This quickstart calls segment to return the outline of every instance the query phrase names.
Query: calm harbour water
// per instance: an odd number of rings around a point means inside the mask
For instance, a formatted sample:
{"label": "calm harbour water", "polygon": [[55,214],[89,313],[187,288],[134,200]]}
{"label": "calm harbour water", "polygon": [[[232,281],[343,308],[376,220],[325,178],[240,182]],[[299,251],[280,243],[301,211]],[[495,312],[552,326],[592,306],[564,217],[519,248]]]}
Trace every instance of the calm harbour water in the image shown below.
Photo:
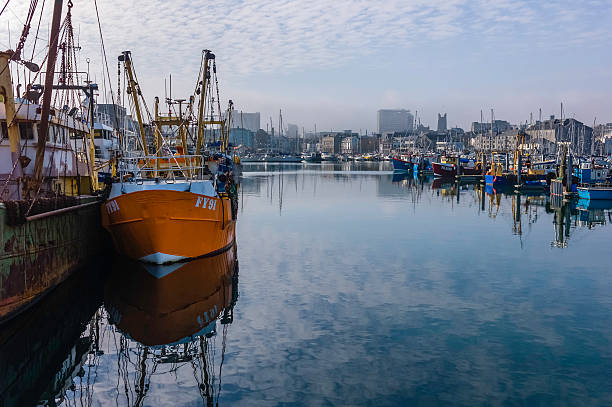
{"label": "calm harbour water", "polygon": [[[246,164],[241,184],[236,248],[218,256],[187,264],[158,281],[141,265],[114,260],[113,264],[78,273],[12,326],[16,333],[0,350],[3,366],[30,358],[28,373],[3,395],[6,406],[27,390],[30,403],[52,399],[59,405],[220,405],[224,406],[327,405],[405,406],[410,405],[612,405],[612,288],[612,208],[586,209],[576,204],[559,208],[546,197],[481,193],[479,187],[393,176],[388,163],[288,165]],[[50,359],[57,368],[37,369]]]}

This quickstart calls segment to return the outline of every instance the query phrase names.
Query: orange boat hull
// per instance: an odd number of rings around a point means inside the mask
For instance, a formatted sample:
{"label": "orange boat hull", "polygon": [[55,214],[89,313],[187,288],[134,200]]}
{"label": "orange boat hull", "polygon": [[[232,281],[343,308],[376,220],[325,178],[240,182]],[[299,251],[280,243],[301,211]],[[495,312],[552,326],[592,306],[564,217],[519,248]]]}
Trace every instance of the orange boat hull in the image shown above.
{"label": "orange boat hull", "polygon": [[229,197],[210,197],[189,192],[165,190],[144,190],[121,195],[106,201],[102,208],[102,224],[111,234],[115,248],[120,254],[133,259],[160,264],[173,262],[205,255],[221,251],[229,247],[235,240],[235,221],[232,217],[231,203]]}

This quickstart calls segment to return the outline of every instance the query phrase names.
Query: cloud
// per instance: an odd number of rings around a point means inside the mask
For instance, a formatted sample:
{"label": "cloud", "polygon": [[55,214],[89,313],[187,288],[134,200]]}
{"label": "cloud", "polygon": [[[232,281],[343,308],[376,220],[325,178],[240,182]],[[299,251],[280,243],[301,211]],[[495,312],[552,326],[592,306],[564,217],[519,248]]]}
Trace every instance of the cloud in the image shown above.
{"label": "cloud", "polygon": [[[160,0],[135,0],[128,3],[117,0],[97,0],[111,73],[116,71],[116,56],[125,49],[131,49],[146,97],[163,94],[163,80],[171,71],[177,92],[192,91],[199,67],[201,50],[207,47],[216,53],[222,84],[231,83],[238,92],[243,87],[245,92],[263,77],[295,75],[318,71],[323,77],[331,70],[379,69],[412,61],[431,63],[427,50],[440,49],[436,57],[444,58],[456,43],[458,53],[464,54],[464,62],[499,54],[524,58],[539,54],[572,48],[579,51],[589,47],[603,50],[612,37],[608,22],[612,14],[612,1],[605,0],[541,2],[522,0],[392,0],[381,2],[361,0],[313,0],[309,1],[273,0],[164,1]],[[93,0],[74,1],[74,22],[85,57],[91,58],[92,69],[101,70],[99,34]],[[9,8],[0,18],[0,27],[6,27],[9,19],[13,46],[22,27],[14,15],[25,17],[29,1],[11,2]],[[46,39],[52,4],[48,2],[39,37]],[[389,78],[379,78],[381,93],[395,83]],[[9,39],[1,37],[0,45],[5,46]],[[101,82],[102,73],[96,73],[96,80]],[[437,61],[447,65],[454,61]],[[279,95],[271,92],[275,101]],[[380,101],[377,95],[369,97]],[[422,78],[434,82],[435,78]]]}

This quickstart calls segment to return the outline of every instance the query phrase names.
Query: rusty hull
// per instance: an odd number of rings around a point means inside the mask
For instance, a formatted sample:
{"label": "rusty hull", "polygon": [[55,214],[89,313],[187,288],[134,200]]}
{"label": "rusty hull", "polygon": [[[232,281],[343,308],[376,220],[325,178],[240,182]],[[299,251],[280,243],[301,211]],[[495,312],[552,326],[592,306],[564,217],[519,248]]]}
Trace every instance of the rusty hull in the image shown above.
{"label": "rusty hull", "polygon": [[[4,322],[30,305],[62,281],[72,272],[108,248],[108,239],[106,233],[101,226],[99,205],[91,205],[70,211],[29,221],[22,224],[12,226],[7,224],[7,210],[4,204],[0,204],[0,233],[3,239],[0,248],[0,323]],[[97,199],[93,197],[83,199],[82,203]]]}

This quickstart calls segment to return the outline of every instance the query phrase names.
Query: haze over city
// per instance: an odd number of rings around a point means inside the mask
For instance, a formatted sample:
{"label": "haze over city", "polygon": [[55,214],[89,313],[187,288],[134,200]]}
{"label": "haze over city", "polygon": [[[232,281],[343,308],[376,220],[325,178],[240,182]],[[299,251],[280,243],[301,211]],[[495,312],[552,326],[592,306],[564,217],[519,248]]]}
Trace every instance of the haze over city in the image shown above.
{"label": "haze over city", "polygon": [[[560,102],[564,103],[565,116],[574,117],[586,123],[612,121],[612,76],[608,68],[612,62],[607,44],[612,40],[612,0],[542,2],[532,1],[391,1],[379,3],[347,0],[298,2],[292,1],[221,1],[198,4],[188,1],[136,0],[126,7],[124,1],[98,1],[113,88],[116,88],[116,56],[126,49],[132,50],[141,86],[150,104],[156,95],[164,97],[164,84],[159,78],[172,76],[173,97],[193,91],[200,63],[199,57],[202,47],[209,47],[216,53],[223,105],[232,98],[238,111],[261,112],[262,126],[271,116],[276,126],[280,108],[286,121],[307,129],[333,130],[376,131],[376,110],[388,108],[404,108],[416,112],[423,124],[436,127],[437,112],[448,113],[448,126],[469,129],[471,121],[479,121],[481,108],[487,120],[491,108],[495,109],[495,117],[515,123],[525,122],[542,107],[543,117],[560,112]],[[100,49],[95,6],[89,1],[74,9],[80,45],[89,52]],[[0,26],[10,27],[11,37],[0,37],[0,47],[14,47],[22,27],[21,17],[27,12],[28,2],[12,2],[0,19]],[[99,84],[104,83],[99,52],[93,55],[82,53],[80,69],[86,70],[85,58],[89,58],[98,71],[91,74]],[[48,38],[48,23],[43,20],[39,36],[43,41]]]}

